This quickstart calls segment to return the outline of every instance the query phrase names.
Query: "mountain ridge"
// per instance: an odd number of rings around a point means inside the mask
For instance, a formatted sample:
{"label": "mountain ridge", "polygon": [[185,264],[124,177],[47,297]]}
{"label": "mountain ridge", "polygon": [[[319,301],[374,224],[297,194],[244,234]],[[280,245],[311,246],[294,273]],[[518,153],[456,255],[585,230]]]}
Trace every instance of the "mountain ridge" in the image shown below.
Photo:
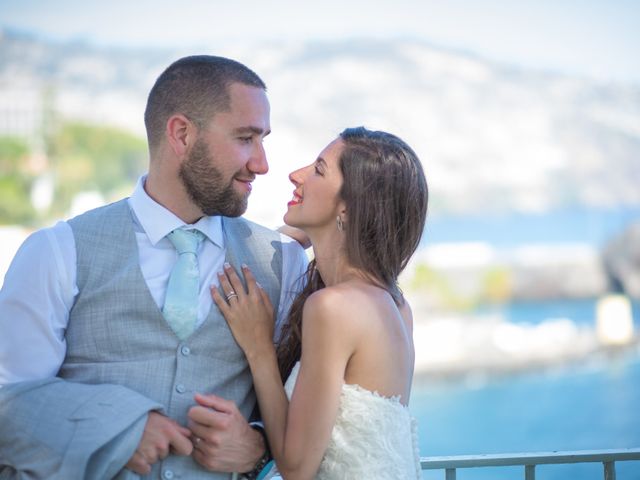
{"label": "mountain ridge", "polygon": [[[379,40],[357,39],[352,41],[246,44],[209,46],[210,52],[238,59],[251,66],[267,81],[272,107],[273,138],[267,144],[273,172],[285,179],[265,193],[263,199],[288,195],[286,176],[293,163],[310,162],[321,148],[345,126],[361,125],[388,130],[407,140],[423,161],[431,189],[432,210],[448,213],[519,211],[540,212],[577,205],[589,207],[640,206],[640,86],[604,83],[583,78],[491,62],[473,54],[437,47],[417,39]],[[97,47],[78,42],[54,43],[4,30],[0,36],[0,85],[9,98],[13,91],[53,92],[53,108],[64,118],[114,124],[143,135],[142,114],[148,91],[158,74],[176,57],[208,51],[204,46],[198,50],[134,49]],[[13,100],[0,101],[0,114]]]}

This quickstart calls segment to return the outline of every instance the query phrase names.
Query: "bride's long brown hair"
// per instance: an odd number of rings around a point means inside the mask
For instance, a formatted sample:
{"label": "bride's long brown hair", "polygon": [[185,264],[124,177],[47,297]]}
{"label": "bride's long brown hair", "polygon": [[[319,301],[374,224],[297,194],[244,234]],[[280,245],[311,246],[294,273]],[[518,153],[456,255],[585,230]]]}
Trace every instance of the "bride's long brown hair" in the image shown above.
{"label": "bride's long brown hair", "polygon": [[[397,282],[399,274],[405,267],[419,244],[425,225],[428,201],[428,187],[421,163],[414,151],[402,140],[389,133],[357,127],[346,129],[339,135],[344,145],[338,161],[344,181],[339,194],[346,206],[347,220],[345,224],[346,254],[349,263],[365,273],[372,282],[387,290],[399,306],[405,302]],[[325,285],[316,268],[316,262],[312,259],[307,269],[304,288],[293,302],[286,322],[281,331],[277,349],[280,372],[283,380],[287,378],[294,364],[301,357],[301,336],[303,307],[307,298]]]}

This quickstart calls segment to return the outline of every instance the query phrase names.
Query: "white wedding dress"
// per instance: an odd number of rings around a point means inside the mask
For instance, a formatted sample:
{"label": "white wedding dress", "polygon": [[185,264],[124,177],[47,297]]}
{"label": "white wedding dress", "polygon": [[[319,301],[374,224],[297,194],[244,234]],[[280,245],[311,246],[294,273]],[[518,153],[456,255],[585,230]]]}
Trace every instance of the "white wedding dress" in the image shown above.
{"label": "white wedding dress", "polygon": [[[422,479],[417,439],[417,423],[407,408],[400,403],[398,397],[387,398],[356,385],[343,384],[338,414],[327,449],[316,476],[316,480],[348,480],[365,479],[388,480]],[[300,363],[298,362],[294,367],[285,384],[286,394],[290,400],[297,379]]]}

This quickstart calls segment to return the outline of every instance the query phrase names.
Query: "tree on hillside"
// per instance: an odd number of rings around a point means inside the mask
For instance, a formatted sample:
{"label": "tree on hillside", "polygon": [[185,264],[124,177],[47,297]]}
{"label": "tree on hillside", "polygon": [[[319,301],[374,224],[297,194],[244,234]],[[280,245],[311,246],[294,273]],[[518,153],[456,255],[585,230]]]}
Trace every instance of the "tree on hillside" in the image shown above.
{"label": "tree on hillside", "polygon": [[[30,161],[32,153],[25,141],[10,137],[0,137],[0,224],[34,224],[46,218],[66,216],[74,198],[80,192],[98,192],[107,200],[121,196],[123,191],[129,190],[139,175],[145,170],[147,159],[146,141],[132,134],[116,128],[75,122],[63,124],[49,132],[45,139],[48,162],[44,171],[35,172]],[[49,211],[37,212],[32,205],[31,192],[39,174],[52,176],[54,184],[53,199]]]}
{"label": "tree on hillside", "polygon": [[69,123],[61,126],[61,128],[50,137],[48,150],[55,181],[55,192],[52,213],[56,215],[64,214],[70,206],[74,196],[81,192],[90,191],[98,191],[107,199],[117,196],[124,189],[130,188],[137,178],[146,168],[147,151],[145,141],[125,131],[116,128],[80,123]]}
{"label": "tree on hillside", "polygon": [[30,192],[35,177],[29,170],[28,162],[30,151],[26,143],[19,139],[11,137],[0,137],[0,224],[24,224],[33,221],[35,214],[30,198]]}

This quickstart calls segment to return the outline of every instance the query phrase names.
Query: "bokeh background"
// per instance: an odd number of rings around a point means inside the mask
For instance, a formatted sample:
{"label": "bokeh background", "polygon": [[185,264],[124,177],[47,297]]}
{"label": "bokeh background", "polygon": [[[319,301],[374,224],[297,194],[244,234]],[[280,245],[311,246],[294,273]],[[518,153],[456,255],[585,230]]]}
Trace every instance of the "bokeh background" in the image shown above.
{"label": "bokeh background", "polygon": [[[165,1],[0,1],[0,282],[17,248],[31,231],[129,194],[148,163],[142,111],[154,78],[172,61],[184,55],[205,53],[229,56],[250,65],[266,81],[272,108],[272,134],[265,142],[271,172],[255,182],[247,217],[272,227],[280,226],[292,189],[286,174],[309,161],[344,128],[359,125],[391,131],[406,140],[421,157],[430,186],[430,211],[422,245],[401,280],[415,311],[416,370],[411,408],[419,420],[422,456],[640,447],[640,366],[637,330],[640,326],[640,54],[640,5],[633,1],[375,1],[273,2]],[[602,478],[601,465],[541,468],[539,478]],[[460,478],[508,478],[514,471],[459,471]],[[618,478],[640,478],[638,461],[618,464]],[[425,474],[425,478],[442,478],[442,472]]]}

